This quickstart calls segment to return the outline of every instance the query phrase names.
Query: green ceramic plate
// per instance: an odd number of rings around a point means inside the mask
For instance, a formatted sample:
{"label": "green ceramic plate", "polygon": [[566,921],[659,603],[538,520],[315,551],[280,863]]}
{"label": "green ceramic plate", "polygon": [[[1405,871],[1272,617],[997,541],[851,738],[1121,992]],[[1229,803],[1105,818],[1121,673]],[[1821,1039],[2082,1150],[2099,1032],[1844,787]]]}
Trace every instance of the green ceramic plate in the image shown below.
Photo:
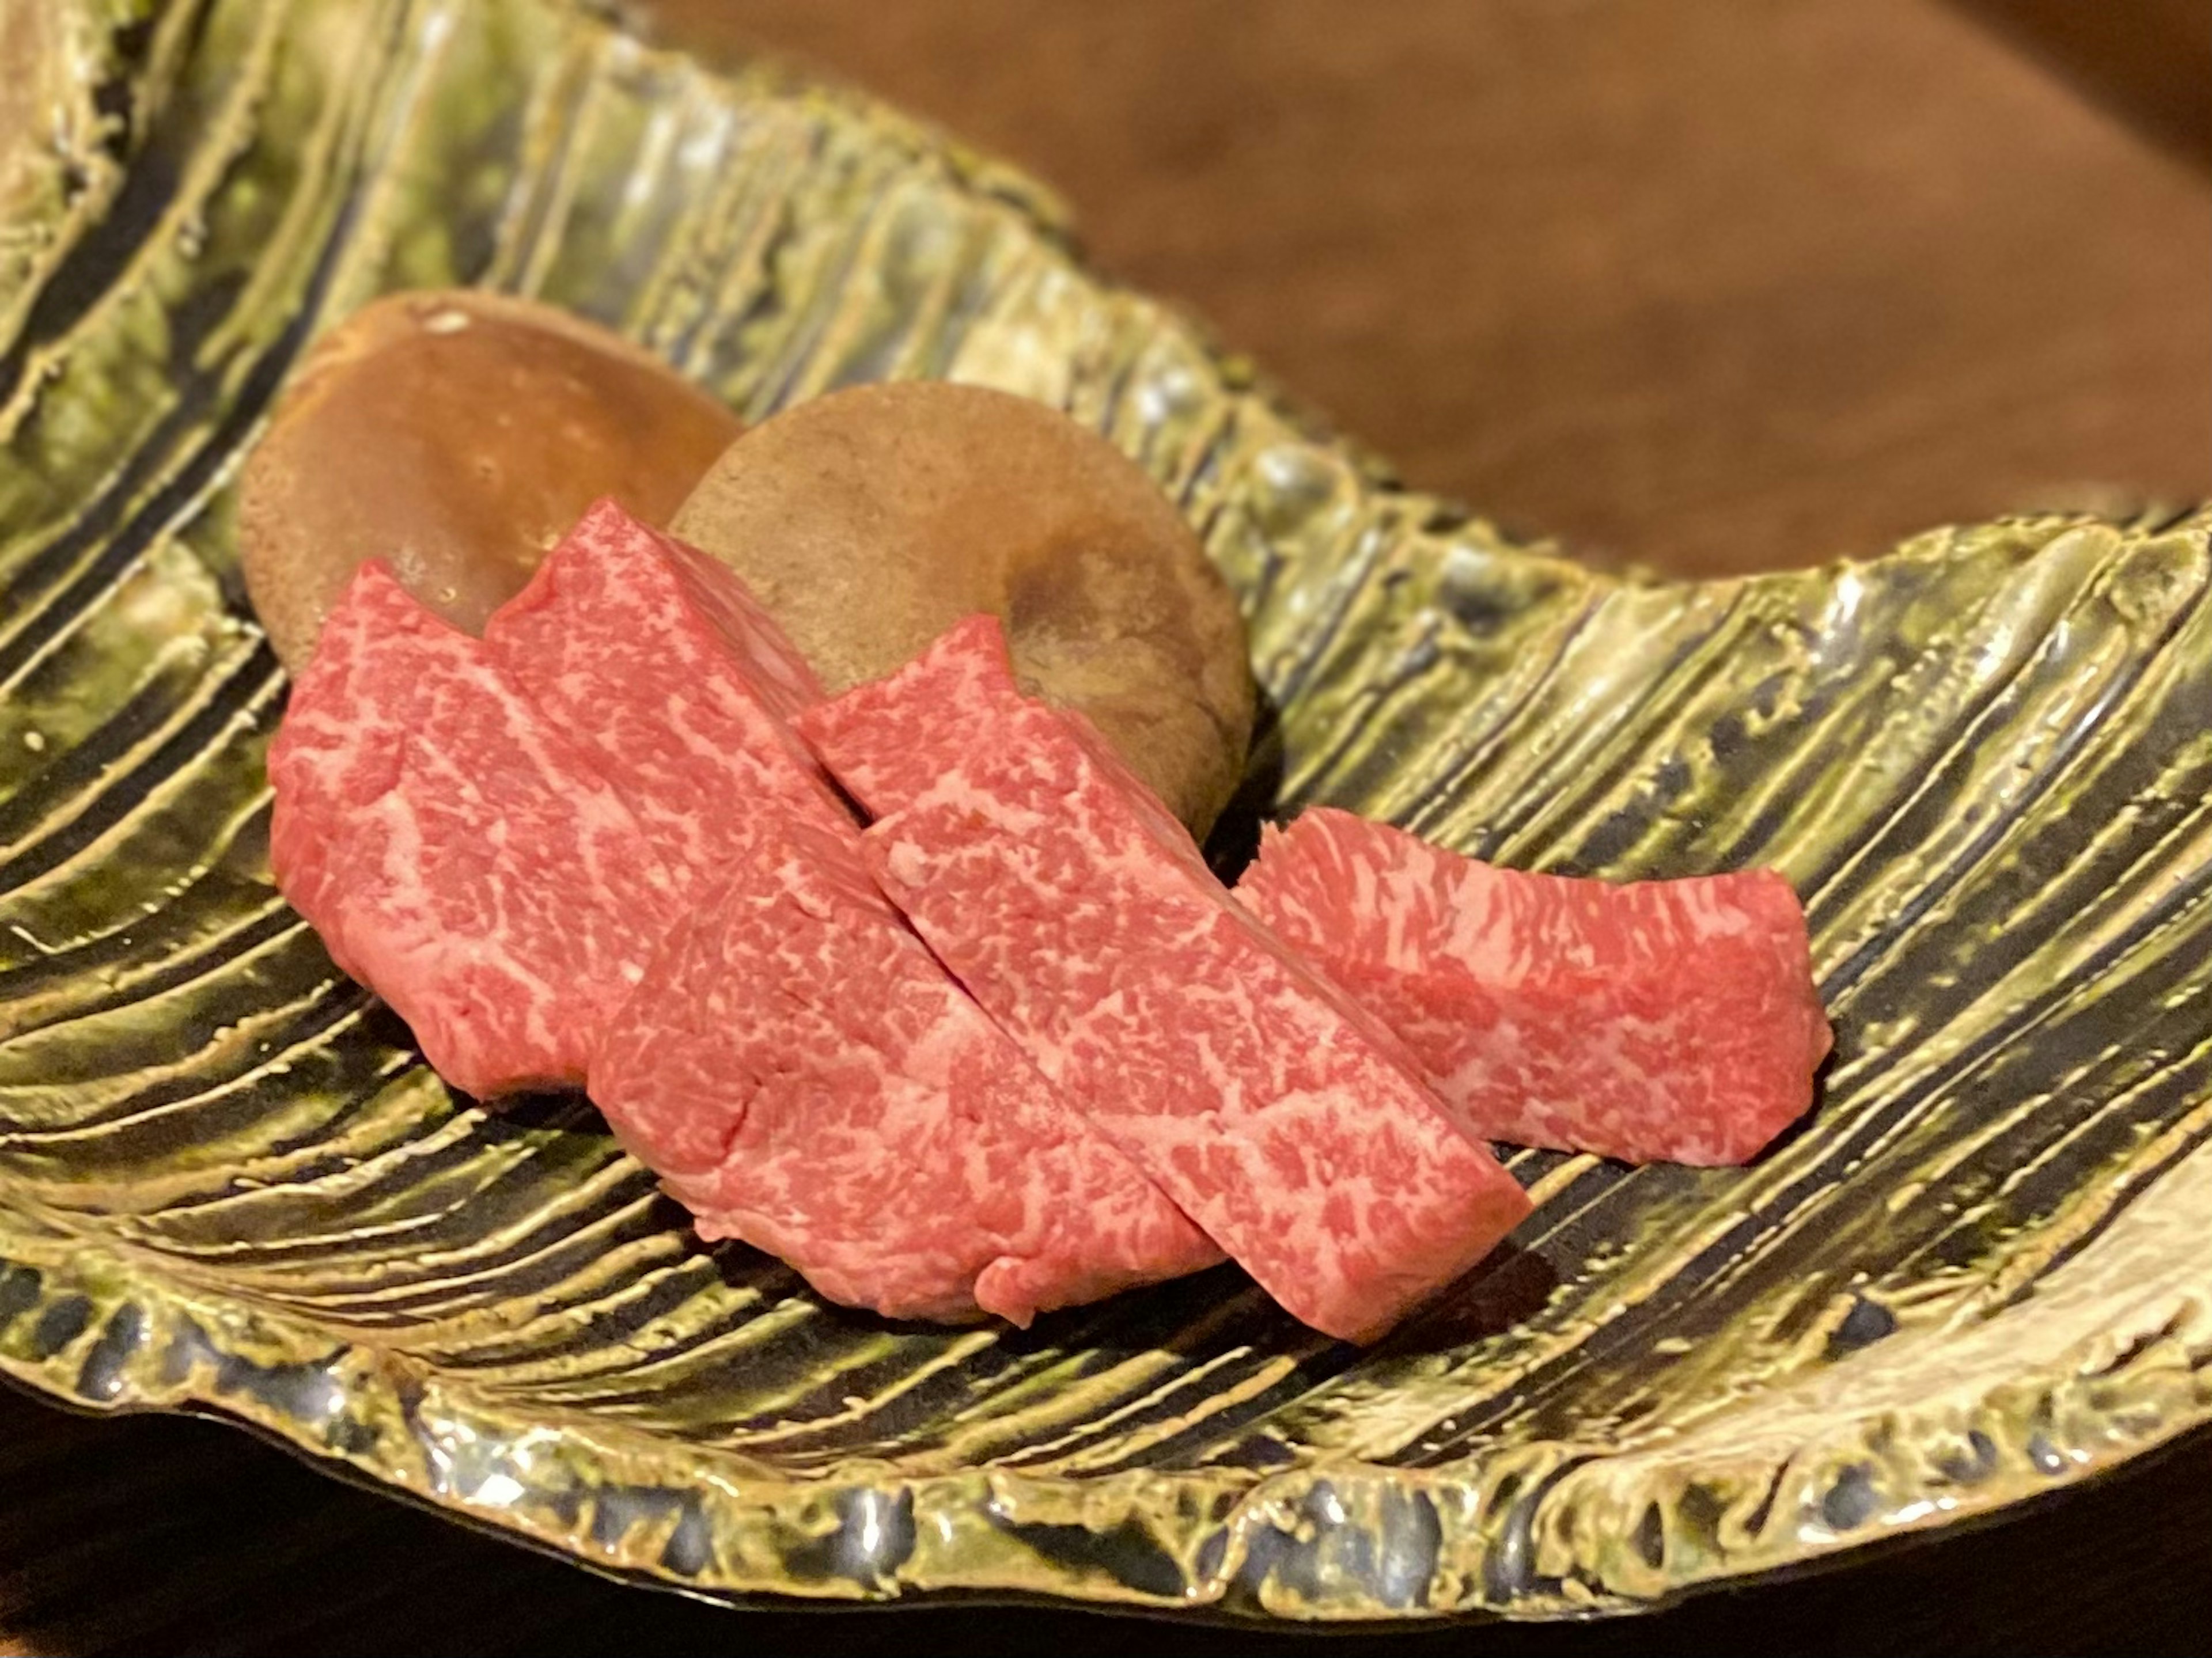
{"label": "green ceramic plate", "polygon": [[[82,1406],[212,1411],[440,1507],[623,1574],[710,1594],[874,1599],[980,1591],[1301,1619],[1616,1610],[2008,1503],[2108,1466],[2212,1415],[2212,520],[2022,519],[1928,535],[1872,564],[1728,582],[1654,583],[1596,574],[1391,487],[1171,314],[1086,273],[1036,188],[874,106],[759,73],[724,79],[540,0],[72,0],[9,12],[61,78],[14,65],[0,147],[0,1368]],[[238,598],[228,481],[310,334],[379,289],[458,281],[539,293],[636,335],[751,416],[848,381],[906,374],[981,380],[1051,401],[1109,434],[1181,500],[1248,604],[1259,672],[1280,714],[1252,801],[1337,801],[1515,865],[1637,876],[1773,863],[1806,895],[1840,1043],[1814,1122],[1748,1170],[1704,1172],[1521,1155],[1542,1206],[1514,1242],[1435,1311],[1364,1353],[1303,1332],[1230,1269],[1006,1333],[902,1327],[823,1306],[772,1260],[702,1248],[585,1108],[556,1100],[489,1116],[452,1099],[268,884],[262,751],[283,682]]]}

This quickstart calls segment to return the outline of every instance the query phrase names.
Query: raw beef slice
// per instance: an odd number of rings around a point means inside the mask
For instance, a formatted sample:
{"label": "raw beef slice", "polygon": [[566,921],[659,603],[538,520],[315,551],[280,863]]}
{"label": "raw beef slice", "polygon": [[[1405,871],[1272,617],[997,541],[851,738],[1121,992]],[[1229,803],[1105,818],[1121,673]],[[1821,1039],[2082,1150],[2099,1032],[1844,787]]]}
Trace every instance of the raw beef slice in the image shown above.
{"label": "raw beef slice", "polygon": [[1315,809],[1264,836],[1259,858],[1237,888],[1246,904],[1407,1042],[1437,1091],[1485,1137],[1632,1160],[1724,1165],[1748,1159],[1809,1107],[1813,1075],[1832,1040],[1812,978],[1804,914],[1787,881],[1770,872],[1624,884],[1498,870],[1339,810]]}
{"label": "raw beef slice", "polygon": [[949,966],[1056,1083],[1288,1310],[1325,1333],[1369,1340],[1486,1254],[1529,1209],[1525,1195],[1483,1146],[1449,1119],[1389,1035],[1294,957],[1214,883],[1188,835],[1081,721],[1019,695],[995,617],[962,623],[904,670],[802,714],[799,726],[834,774],[879,820],[862,838],[878,882]]}
{"label": "raw beef slice", "polygon": [[409,1023],[429,1061],[449,1083],[478,1096],[583,1080],[592,1042],[641,976],[646,961],[676,913],[672,885],[638,822],[582,750],[563,738],[476,641],[422,608],[382,565],[371,563],[355,574],[295,687],[267,762],[274,797],[270,861],[283,895],[315,927],[338,966],[381,995]]}
{"label": "raw beef slice", "polygon": [[1066,1105],[905,926],[862,866],[857,828],[784,718],[820,695],[802,659],[726,568],[604,503],[592,510],[487,628],[486,640],[543,708],[586,744],[675,872],[690,919],[670,937],[590,1068],[590,1090],[620,1134],[696,1213],[707,1236],[735,1236],[786,1259],[833,1298],[902,1316],[958,1320],[988,1310],[1024,1324],[1035,1313],[1199,1269],[1221,1254],[1162,1192]]}
{"label": "raw beef slice", "polygon": [[1111,1145],[1069,1117],[1048,1084],[945,973],[868,878],[855,840],[788,819],[760,828],[751,855],[728,886],[672,933],[606,1040],[592,1072],[592,1093],[611,1121],[696,1217],[702,1236],[736,1236],[786,1260],[830,1298],[892,1316],[959,1321],[987,1311],[1025,1326],[1035,1314],[1196,1270],[1219,1260],[1221,1253]]}
{"label": "raw beef slice", "polygon": [[687,896],[720,885],[725,863],[750,851],[762,812],[785,810],[822,825],[854,831],[853,819],[787,721],[823,693],[803,659],[727,568],[602,501],[593,506],[540,565],[529,584],[489,619],[484,641],[544,713],[587,748],[631,806]]}

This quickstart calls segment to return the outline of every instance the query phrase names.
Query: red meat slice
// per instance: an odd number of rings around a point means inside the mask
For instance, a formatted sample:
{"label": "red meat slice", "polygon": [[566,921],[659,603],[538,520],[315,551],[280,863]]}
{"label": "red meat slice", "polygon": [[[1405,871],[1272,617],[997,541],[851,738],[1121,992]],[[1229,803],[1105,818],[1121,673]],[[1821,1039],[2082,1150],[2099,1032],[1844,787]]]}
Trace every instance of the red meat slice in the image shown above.
{"label": "red meat slice", "polygon": [[477,641],[450,628],[416,602],[382,565],[358,571],[323,629],[314,656],[295,684],[267,764],[274,794],[270,860],[281,891],[314,926],[339,967],[377,992],[408,1022],[430,1064],[452,1084],[483,1097],[538,1085],[580,1084],[595,1035],[641,978],[648,957],[676,913],[673,886],[639,823],[583,750],[561,736]]}
{"label": "red meat slice", "polygon": [[1401,830],[1327,808],[1307,811],[1285,831],[1269,831],[1237,890],[1245,903],[1406,1041],[1438,1093],[1485,1137],[1632,1160],[1724,1165],[1747,1160],[1810,1106],[1812,1075],[1832,1042],[1812,977],[1803,911],[1787,881],[1769,871],[1626,885],[1495,869],[1429,844]]}
{"label": "red meat slice", "polygon": [[1288,1310],[1325,1333],[1370,1340],[1492,1248],[1529,1208],[1519,1187],[1427,1092],[1395,1040],[1291,954],[1212,880],[1191,840],[1081,721],[1020,696],[995,618],[964,622],[897,674],[802,714],[799,726],[840,780],[881,819],[863,835],[871,870],[933,948],[1054,1080]]}
{"label": "red meat slice", "polygon": [[678,875],[688,920],[670,935],[590,1066],[590,1090],[619,1134],[696,1215],[704,1236],[737,1236],[782,1257],[832,1298],[899,1316],[957,1320],[993,1311],[1024,1325],[1035,1313],[1211,1266],[1221,1254],[1151,1181],[1065,1104],[906,927],[862,865],[857,827],[783,717],[820,695],[802,659],[726,568],[604,503],[592,510],[487,628],[486,639],[544,708],[586,743]]}
{"label": "red meat slice", "polygon": [[697,1218],[702,1236],[738,1236],[787,1260],[830,1297],[893,1316],[957,1321],[988,1311],[1024,1326],[1035,1314],[1196,1270],[1219,1260],[1220,1252],[1114,1148],[1070,1118],[1020,1052],[947,975],[867,877],[854,838],[790,820],[760,825],[751,858],[722,892],[672,933],[605,1041],[592,1072],[593,1097]]}
{"label": "red meat slice", "polygon": [[687,899],[720,884],[726,864],[751,852],[761,813],[782,810],[830,828],[852,830],[854,822],[787,720],[823,695],[811,668],[732,572],[710,557],[635,520],[610,500],[593,506],[542,563],[528,585],[488,620],[484,641],[526,692],[561,729],[585,744],[637,814]]}

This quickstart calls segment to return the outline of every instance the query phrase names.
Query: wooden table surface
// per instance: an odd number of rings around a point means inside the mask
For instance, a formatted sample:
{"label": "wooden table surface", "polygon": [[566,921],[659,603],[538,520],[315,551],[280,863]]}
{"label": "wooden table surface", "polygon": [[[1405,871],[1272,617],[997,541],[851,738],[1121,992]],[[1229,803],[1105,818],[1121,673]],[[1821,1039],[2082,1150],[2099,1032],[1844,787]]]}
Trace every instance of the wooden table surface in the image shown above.
{"label": "wooden table surface", "polygon": [[[1026,165],[1066,194],[1101,265],[1182,302],[1421,485],[1603,556],[1692,571],[1738,570],[1870,551],[1928,524],[2046,503],[2212,497],[2212,6],[2184,0],[1133,0],[1042,7],[1023,0],[659,0],[664,29],[718,52],[764,46],[812,59]],[[169,1419],[92,1422],[0,1391],[0,1653],[532,1653],[979,1650],[1249,1652],[1295,1645],[1290,1637],[1128,1625],[1089,1614],[988,1609],[858,1614],[732,1613],[613,1586],[324,1477],[227,1429]],[[2203,1651],[2212,1647],[2212,1440],[2200,1436],[2163,1457],[1979,1531],[1911,1543],[1842,1572],[1705,1598],[1630,1623],[1431,1631],[1395,1640],[1392,1651],[1600,1654],[1741,1648],[1800,1652]]]}

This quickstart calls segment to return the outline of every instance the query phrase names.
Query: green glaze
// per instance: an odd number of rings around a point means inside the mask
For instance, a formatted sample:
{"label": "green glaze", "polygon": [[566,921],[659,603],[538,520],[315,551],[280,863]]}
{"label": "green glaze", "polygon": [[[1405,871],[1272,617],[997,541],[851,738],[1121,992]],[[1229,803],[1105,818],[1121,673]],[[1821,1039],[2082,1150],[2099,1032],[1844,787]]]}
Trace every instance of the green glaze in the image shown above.
{"label": "green glaze", "polygon": [[[51,155],[99,149],[76,174],[17,168],[0,291],[0,1369],[84,1406],[213,1411],[451,1510],[630,1576],[711,1594],[866,1599],[988,1591],[1310,1619],[1615,1610],[2014,1501],[2104,1467],[2212,1416],[2212,1118],[2211,518],[2127,524],[2048,517],[1931,532],[1873,564],[1713,583],[1603,576],[1384,484],[1170,312],[1089,275],[1033,185],[864,100],[755,70],[720,77],[544,0],[175,0],[131,30],[130,7],[70,0],[55,39],[126,118],[95,143],[80,104],[53,103]],[[772,1260],[703,1248],[584,1108],[548,1100],[489,1115],[451,1097],[268,884],[262,755],[283,678],[236,596],[228,483],[272,392],[313,331],[382,289],[461,281],[535,291],[638,337],[750,416],[856,380],[949,375],[1042,398],[1108,433],[1180,500],[1246,601],[1258,674],[1281,714],[1261,793],[1355,807],[1512,865],[1634,876],[1778,865],[1806,896],[1839,1045],[1814,1121],[1747,1171],[1643,1170],[1524,1152],[1512,1161],[1543,1204],[1511,1246],[1439,1307],[1364,1354],[1303,1332],[1229,1268],[1009,1333],[898,1327],[821,1304]]]}

